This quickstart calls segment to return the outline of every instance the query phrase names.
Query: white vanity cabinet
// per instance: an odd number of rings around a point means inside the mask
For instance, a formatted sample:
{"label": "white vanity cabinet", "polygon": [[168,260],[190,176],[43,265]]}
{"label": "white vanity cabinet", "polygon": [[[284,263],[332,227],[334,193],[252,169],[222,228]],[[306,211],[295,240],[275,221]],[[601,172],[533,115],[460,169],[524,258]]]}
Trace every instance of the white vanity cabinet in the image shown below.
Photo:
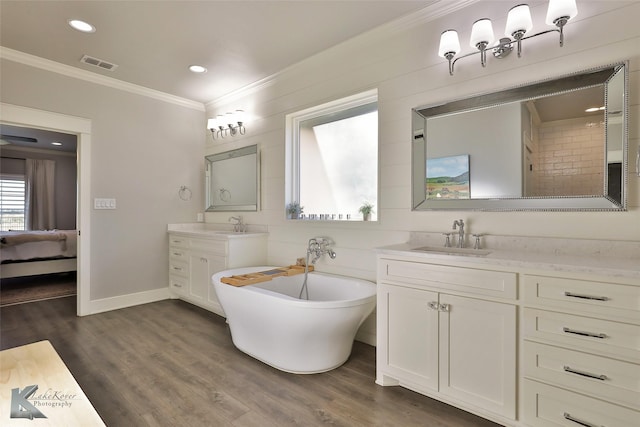
{"label": "white vanity cabinet", "polygon": [[214,288],[210,284],[212,275],[223,270],[249,266],[266,265],[266,233],[200,233],[169,232],[169,287],[174,296],[224,316],[224,313],[215,294]]}
{"label": "white vanity cabinet", "polygon": [[622,427],[640,425],[640,285],[627,280],[590,276],[582,278],[575,276],[524,274],[523,278],[524,296],[523,325],[523,360],[524,418],[531,426],[555,426],[560,425]]}
{"label": "white vanity cabinet", "polygon": [[377,382],[381,385],[401,385],[458,406],[477,409],[482,413],[486,411],[511,419],[516,418],[516,384],[517,310],[514,302],[517,284],[515,273],[431,264],[384,257],[378,257]]}
{"label": "white vanity cabinet", "polygon": [[640,266],[636,258],[618,259],[615,268],[610,265],[611,259],[571,257],[495,250],[485,257],[426,254],[412,251],[410,243],[380,248],[377,261],[378,295],[377,318],[377,383],[384,386],[400,385],[510,427],[640,427]]}

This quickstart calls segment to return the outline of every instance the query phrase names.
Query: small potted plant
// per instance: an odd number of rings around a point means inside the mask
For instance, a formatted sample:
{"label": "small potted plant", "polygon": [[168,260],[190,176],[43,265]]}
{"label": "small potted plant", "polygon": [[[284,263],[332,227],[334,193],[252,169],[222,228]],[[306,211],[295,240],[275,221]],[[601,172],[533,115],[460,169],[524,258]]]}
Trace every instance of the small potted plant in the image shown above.
{"label": "small potted plant", "polygon": [[298,219],[300,214],[303,213],[303,206],[299,206],[301,205],[296,201],[293,201],[286,206],[286,210],[289,219]]}
{"label": "small potted plant", "polygon": [[362,206],[359,208],[359,212],[362,213],[364,222],[365,221],[369,221],[371,219],[371,215],[373,212],[373,206],[372,204],[368,202],[364,202]]}

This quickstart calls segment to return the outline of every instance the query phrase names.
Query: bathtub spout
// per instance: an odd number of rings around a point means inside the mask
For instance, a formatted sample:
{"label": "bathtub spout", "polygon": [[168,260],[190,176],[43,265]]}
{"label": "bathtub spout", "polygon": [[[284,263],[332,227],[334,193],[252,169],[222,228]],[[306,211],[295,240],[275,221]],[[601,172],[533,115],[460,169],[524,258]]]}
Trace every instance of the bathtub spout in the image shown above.
{"label": "bathtub spout", "polygon": [[299,295],[299,299],[302,299],[302,295],[305,294],[305,299],[309,300],[307,285],[309,258],[312,253],[314,256],[310,263],[314,264],[322,255],[327,254],[331,259],[335,259],[337,255],[330,247],[333,243],[331,239],[323,237],[316,237],[309,240],[306,255],[304,278],[303,284]]}

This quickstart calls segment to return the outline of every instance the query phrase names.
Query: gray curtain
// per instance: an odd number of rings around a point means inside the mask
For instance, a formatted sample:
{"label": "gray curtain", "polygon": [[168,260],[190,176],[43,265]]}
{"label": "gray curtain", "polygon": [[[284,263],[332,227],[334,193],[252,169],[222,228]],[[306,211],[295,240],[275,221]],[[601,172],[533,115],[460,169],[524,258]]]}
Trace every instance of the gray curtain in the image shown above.
{"label": "gray curtain", "polygon": [[26,227],[29,230],[48,230],[56,228],[55,207],[55,161],[51,160],[44,160],[26,159],[25,179]]}

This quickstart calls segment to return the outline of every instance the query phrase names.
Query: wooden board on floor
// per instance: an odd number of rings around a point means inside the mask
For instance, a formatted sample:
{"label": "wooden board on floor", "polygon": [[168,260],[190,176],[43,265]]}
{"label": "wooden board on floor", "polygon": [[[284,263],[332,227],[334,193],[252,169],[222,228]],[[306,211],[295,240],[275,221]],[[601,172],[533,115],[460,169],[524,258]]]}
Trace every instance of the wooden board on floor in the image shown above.
{"label": "wooden board on floor", "polygon": [[0,424],[4,426],[24,426],[36,420],[34,425],[43,426],[104,426],[104,423],[50,342],[46,340],[5,350],[0,352]]}
{"label": "wooden board on floor", "polygon": [[[289,265],[291,266],[277,268],[260,272],[250,273],[242,275],[237,275],[221,278],[221,282],[235,286],[242,286],[255,284],[271,280],[275,277],[286,276],[290,276],[305,273],[305,267],[298,265]],[[315,267],[309,266],[307,271],[313,271]]]}

